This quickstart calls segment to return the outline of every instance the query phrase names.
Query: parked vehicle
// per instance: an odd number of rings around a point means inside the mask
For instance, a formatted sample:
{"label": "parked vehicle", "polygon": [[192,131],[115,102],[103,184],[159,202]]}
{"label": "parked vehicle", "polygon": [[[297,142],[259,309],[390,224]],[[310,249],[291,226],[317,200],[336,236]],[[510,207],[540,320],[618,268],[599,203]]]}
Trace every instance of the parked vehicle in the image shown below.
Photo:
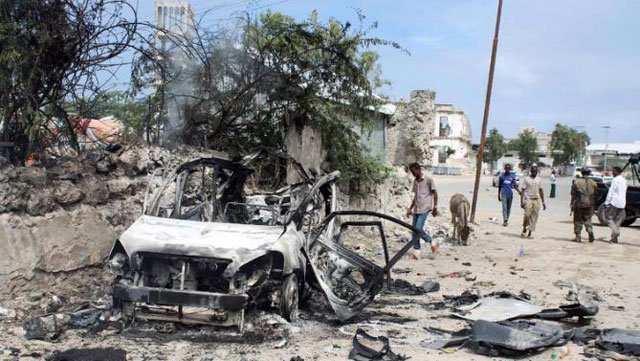
{"label": "parked vehicle", "polygon": [[[273,153],[260,151],[239,162],[218,158],[202,158],[181,165],[172,171],[158,184],[150,183],[150,196],[145,203],[143,215],[119,237],[110,255],[110,267],[119,274],[114,287],[114,300],[126,316],[140,319],[172,321],[242,327],[245,311],[252,308],[274,310],[289,321],[296,317],[300,301],[308,286],[321,290],[338,316],[346,320],[359,313],[382,290],[384,279],[390,280],[390,269],[412,246],[411,241],[394,255],[389,255],[382,220],[413,231],[411,225],[386,215],[368,211],[338,211],[336,183],[341,173],[335,172],[314,179],[294,159],[279,153],[273,163],[268,160]],[[376,230],[370,237],[379,241],[384,257],[380,259],[362,252],[356,233],[364,227]],[[297,180],[288,183],[288,174],[279,169],[297,169]],[[258,171],[266,173],[266,177],[255,176]],[[266,161],[259,167],[257,161]]]}
{"label": "parked vehicle", "polygon": [[613,179],[613,177],[611,176],[597,176],[591,175],[590,178],[592,179],[597,183],[603,183],[607,185],[610,185]]}
{"label": "parked vehicle", "polygon": [[[626,196],[626,205],[625,209],[626,217],[621,226],[629,226],[635,222],[638,217],[640,217],[640,186],[635,186],[629,183]],[[606,224],[606,220],[604,215],[605,207],[604,203],[608,192],[609,186],[611,182],[598,182],[598,187],[596,191],[596,214],[601,224]],[[632,155],[623,169],[623,171],[631,168],[632,180],[639,184],[640,184],[640,175],[638,169],[638,165],[640,162],[640,153],[633,156]]]}
{"label": "parked vehicle", "polygon": [[[574,178],[578,178],[582,176],[581,170],[582,172],[582,167],[577,167],[574,172]],[[598,178],[599,177],[604,177],[602,174],[602,173],[595,171],[591,170],[590,172],[590,176]]]}

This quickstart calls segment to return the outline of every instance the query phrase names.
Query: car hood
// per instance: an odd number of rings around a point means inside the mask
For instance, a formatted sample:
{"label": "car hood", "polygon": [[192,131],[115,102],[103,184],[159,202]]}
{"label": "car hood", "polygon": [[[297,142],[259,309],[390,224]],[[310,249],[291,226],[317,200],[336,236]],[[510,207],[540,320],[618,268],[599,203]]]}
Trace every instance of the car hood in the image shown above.
{"label": "car hood", "polygon": [[227,270],[234,272],[242,265],[278,247],[277,243],[284,232],[283,226],[269,226],[195,221],[172,219],[143,215],[120,236],[119,240],[133,264],[134,256],[140,252],[147,252],[188,256],[226,259],[232,261]]}

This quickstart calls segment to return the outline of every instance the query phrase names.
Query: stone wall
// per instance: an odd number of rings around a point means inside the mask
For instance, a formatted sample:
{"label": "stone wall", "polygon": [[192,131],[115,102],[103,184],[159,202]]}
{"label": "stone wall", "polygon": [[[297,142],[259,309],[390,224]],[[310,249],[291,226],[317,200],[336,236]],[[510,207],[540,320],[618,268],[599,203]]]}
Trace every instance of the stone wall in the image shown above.
{"label": "stone wall", "polygon": [[116,154],[106,153],[89,153],[81,158],[71,158],[43,167],[16,167],[0,162],[0,285],[16,277],[30,278],[35,271],[54,272],[70,271],[99,263],[106,257],[117,236],[140,216],[149,175],[159,168],[172,168],[181,162],[210,154],[188,149],[141,148],[133,147]]}
{"label": "stone wall", "polygon": [[[287,153],[298,161],[307,169],[313,173],[317,174],[321,174],[321,167],[326,157],[326,152],[323,148],[322,143],[322,137],[320,131],[316,130],[310,126],[298,125],[294,123],[290,125],[287,131],[286,143]],[[295,172],[288,172],[288,183],[295,183],[301,181],[295,178]]]}
{"label": "stone wall", "polygon": [[[406,169],[407,165],[416,161],[424,165],[429,165],[434,155],[429,145],[434,133],[433,118],[435,114],[435,92],[428,90],[416,90],[411,93],[409,100],[396,103],[396,112],[380,132],[384,135],[384,162],[395,169],[385,183],[367,187],[367,189],[358,188],[356,193],[354,187],[361,187],[365,185],[342,184],[341,188],[340,207],[344,209],[357,209],[376,210],[399,217],[404,217],[404,213],[410,202],[410,188],[412,180],[411,176]],[[321,134],[310,127],[292,124],[289,128],[287,134],[287,151],[305,167],[320,174],[326,153],[322,146]]]}
{"label": "stone wall", "polygon": [[422,164],[428,164],[431,160],[433,156],[432,151],[429,147],[430,140],[432,139],[434,132],[432,118],[433,120],[435,105],[435,92],[428,90],[416,90],[411,92],[409,101],[403,102],[396,103],[397,108],[395,113],[392,117],[386,133],[386,163],[393,166],[403,166],[416,161]]}

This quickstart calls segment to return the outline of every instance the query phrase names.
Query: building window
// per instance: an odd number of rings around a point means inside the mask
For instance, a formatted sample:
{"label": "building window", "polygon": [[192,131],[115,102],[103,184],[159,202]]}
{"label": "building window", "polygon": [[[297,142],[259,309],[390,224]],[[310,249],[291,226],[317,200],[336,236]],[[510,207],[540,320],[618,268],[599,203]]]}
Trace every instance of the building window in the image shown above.
{"label": "building window", "polygon": [[439,137],[449,137],[451,132],[451,130],[447,116],[440,116]]}

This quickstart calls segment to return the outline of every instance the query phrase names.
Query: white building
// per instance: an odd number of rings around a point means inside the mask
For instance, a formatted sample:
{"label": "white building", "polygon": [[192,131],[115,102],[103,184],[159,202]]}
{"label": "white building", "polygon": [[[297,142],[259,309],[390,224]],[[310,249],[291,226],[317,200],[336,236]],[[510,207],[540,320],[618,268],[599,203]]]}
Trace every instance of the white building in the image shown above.
{"label": "white building", "polygon": [[[435,104],[435,109],[432,121],[433,136],[430,142],[430,147],[435,150],[434,155],[437,154],[438,163],[444,163],[457,166],[467,167],[472,157],[471,128],[469,120],[462,109],[456,108],[451,104]],[[446,152],[448,148],[455,152],[447,157]]]}
{"label": "white building", "polygon": [[176,36],[183,36],[190,39],[194,34],[194,13],[189,1],[181,0],[155,0],[155,10],[156,24],[158,31],[156,34],[156,48],[165,51],[170,50],[166,48],[174,42],[169,37]]}
{"label": "white building", "polygon": [[[184,113],[185,105],[193,101],[193,95],[195,91],[194,78],[194,68],[191,56],[178,44],[187,43],[195,36],[195,30],[194,13],[188,0],[155,0],[155,14],[157,30],[155,34],[155,52],[156,60],[163,62],[170,75],[170,81],[165,86],[165,108],[167,120],[158,131],[161,135],[162,140],[168,144],[174,141],[181,133],[184,122]],[[158,73],[156,79],[156,86],[161,86],[166,80]]]}
{"label": "white building", "polygon": [[594,168],[598,167],[603,162],[605,154],[609,157],[614,156],[621,156],[625,157],[634,154],[640,153],[640,140],[633,143],[600,143],[588,145],[586,148],[586,162],[587,166]]}
{"label": "white building", "polygon": [[[551,167],[553,163],[553,154],[550,147],[551,139],[552,135],[549,133],[538,131],[532,126],[526,126],[521,128],[519,134],[528,131],[532,132],[536,135],[538,157],[539,159],[538,164]],[[503,169],[504,165],[509,164],[516,168],[520,165],[521,161],[517,150],[508,150],[501,159],[499,159],[495,165],[496,169]],[[517,139],[517,137],[513,137],[504,139],[508,142]]]}

